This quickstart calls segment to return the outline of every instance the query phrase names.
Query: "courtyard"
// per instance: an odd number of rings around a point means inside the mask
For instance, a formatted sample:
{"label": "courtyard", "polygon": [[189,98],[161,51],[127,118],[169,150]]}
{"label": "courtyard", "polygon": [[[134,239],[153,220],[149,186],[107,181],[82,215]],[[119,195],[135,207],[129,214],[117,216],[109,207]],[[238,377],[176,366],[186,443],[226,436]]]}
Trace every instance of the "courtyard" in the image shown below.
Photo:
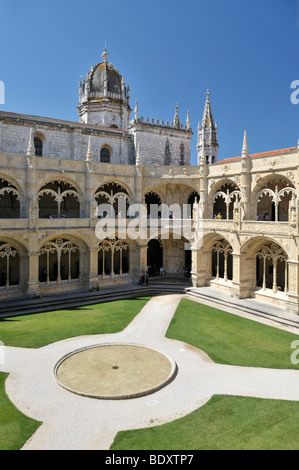
{"label": "courtyard", "polygon": [[[185,449],[298,449],[299,387],[298,365],[291,359],[293,343],[298,339],[298,329],[244,313],[218,310],[212,303],[191,299],[188,295],[174,294],[114,301],[89,306],[0,319],[1,340],[5,345],[5,361],[0,367],[1,390],[0,397],[1,422],[0,427],[0,449],[61,450]],[[133,345],[161,353],[176,364],[176,372],[170,380],[151,392],[134,397],[115,399],[100,399],[72,392],[57,382],[54,371],[56,363],[74,352],[104,345]],[[148,375],[155,375],[148,362]]]}

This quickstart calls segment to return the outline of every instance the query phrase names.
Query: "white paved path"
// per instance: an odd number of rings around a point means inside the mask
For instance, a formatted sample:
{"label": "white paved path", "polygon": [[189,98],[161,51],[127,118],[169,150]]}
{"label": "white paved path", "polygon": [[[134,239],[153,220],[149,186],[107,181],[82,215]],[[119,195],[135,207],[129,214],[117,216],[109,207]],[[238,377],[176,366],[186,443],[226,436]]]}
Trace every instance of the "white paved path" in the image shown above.
{"label": "white paved path", "polygon": [[[30,349],[9,347],[5,347],[5,365],[0,365],[0,370],[11,373],[6,381],[6,391],[11,401],[25,414],[44,423],[22,448],[33,450],[54,450],[109,449],[117,432],[121,430],[133,429],[155,425],[170,421],[187,414],[204,404],[215,394],[222,394],[293,400],[299,400],[299,371],[256,368],[220,365],[214,363],[201,351],[183,343],[165,338],[165,333],[182,296],[178,295],[170,295],[152,298],[124,331],[116,334],[83,336],[60,341],[38,349]],[[66,354],[83,347],[99,344],[124,342],[143,345],[157,349],[172,357],[178,367],[177,376],[171,383],[162,389],[148,396],[124,400],[101,400],[84,397],[69,392],[57,384],[54,377],[53,369],[58,360]]]}

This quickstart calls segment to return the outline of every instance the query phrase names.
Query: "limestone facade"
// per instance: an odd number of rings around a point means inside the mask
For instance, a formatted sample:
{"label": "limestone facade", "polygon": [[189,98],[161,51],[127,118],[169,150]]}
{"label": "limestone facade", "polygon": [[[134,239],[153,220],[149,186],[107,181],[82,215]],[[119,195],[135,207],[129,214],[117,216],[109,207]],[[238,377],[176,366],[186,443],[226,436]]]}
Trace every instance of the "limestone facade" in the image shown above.
{"label": "limestone facade", "polygon": [[[105,66],[108,57],[104,54],[101,69],[91,96],[87,97],[88,83],[80,84],[79,99],[79,123],[4,112],[0,112],[0,298],[33,298],[56,292],[75,290],[98,290],[105,286],[137,282],[142,272],[149,270],[151,275],[159,275],[161,267],[171,276],[188,276],[193,287],[212,286],[225,291],[238,298],[252,297],[284,306],[288,312],[299,314],[299,209],[297,196],[299,188],[299,151],[297,146],[253,155],[249,153],[246,132],[240,157],[217,161],[217,127],[206,111],[197,131],[198,165],[190,166],[190,149],[192,133],[188,115],[184,126],[179,120],[177,106],[172,123],[140,118],[136,102],[133,119],[124,126],[123,106],[130,115],[128,89],[120,76],[111,84],[105,82]],[[159,213],[156,217],[156,232],[152,231],[153,218],[146,215],[142,235],[133,209],[138,204],[148,211],[151,204],[164,205],[176,214],[174,219]],[[115,209],[114,233],[99,237],[98,227],[108,219],[98,210],[104,202]],[[104,121],[96,123],[94,117],[89,121],[89,112],[103,113]],[[125,202],[120,212],[117,204],[121,196]],[[132,237],[132,228],[137,227],[137,235]],[[210,107],[208,94],[205,109]]]}

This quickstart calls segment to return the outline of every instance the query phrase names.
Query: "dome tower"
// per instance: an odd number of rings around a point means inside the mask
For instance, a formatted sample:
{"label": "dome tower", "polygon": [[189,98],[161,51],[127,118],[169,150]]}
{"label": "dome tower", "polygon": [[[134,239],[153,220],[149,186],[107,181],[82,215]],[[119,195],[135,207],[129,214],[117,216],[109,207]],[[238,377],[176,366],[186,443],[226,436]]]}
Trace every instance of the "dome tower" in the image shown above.
{"label": "dome tower", "polygon": [[131,111],[129,104],[129,84],[127,87],[123,78],[113,65],[113,64],[107,61],[108,57],[106,46],[102,54],[103,61],[97,65],[91,67],[83,82],[80,79],[79,92],[79,104],[77,108],[79,115],[79,122],[83,123],[115,128],[126,129],[128,125]]}

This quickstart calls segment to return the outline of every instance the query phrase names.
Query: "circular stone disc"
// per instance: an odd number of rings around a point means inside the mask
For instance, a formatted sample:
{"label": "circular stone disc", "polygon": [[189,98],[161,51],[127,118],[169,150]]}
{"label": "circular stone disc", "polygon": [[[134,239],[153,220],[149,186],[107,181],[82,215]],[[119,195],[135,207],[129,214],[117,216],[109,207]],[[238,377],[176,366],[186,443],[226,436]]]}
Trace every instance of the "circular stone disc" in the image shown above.
{"label": "circular stone disc", "polygon": [[70,391],[81,395],[105,399],[131,398],[148,394],[168,384],[174,376],[176,371],[176,365],[173,360],[158,351],[143,346],[123,344],[110,344],[94,346],[73,352],[59,361],[54,369],[55,377],[59,384]]}

